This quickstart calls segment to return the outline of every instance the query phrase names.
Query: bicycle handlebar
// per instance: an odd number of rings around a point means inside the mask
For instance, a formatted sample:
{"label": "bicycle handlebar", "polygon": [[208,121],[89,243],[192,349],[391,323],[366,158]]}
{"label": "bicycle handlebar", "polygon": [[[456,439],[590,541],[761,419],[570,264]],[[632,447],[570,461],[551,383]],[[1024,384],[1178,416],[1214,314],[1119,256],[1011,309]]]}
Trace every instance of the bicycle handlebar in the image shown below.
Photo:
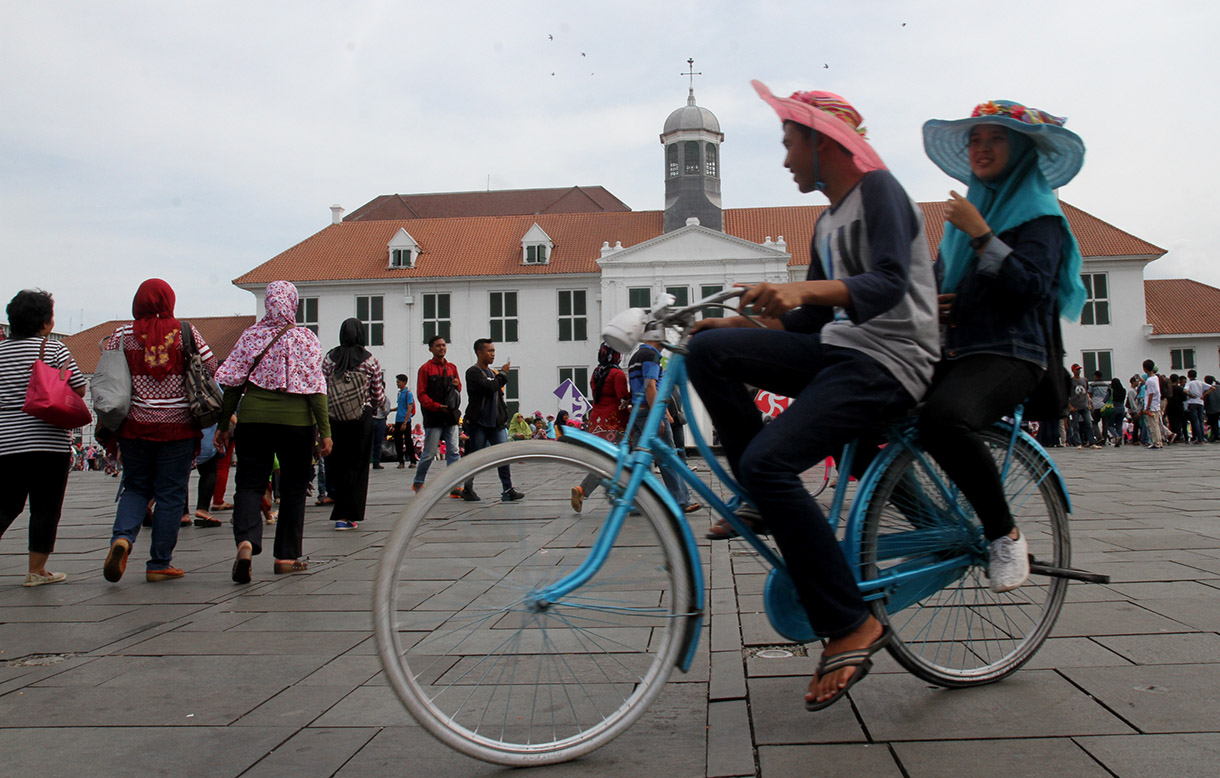
{"label": "bicycle handlebar", "polygon": [[[628,353],[636,347],[646,331],[659,328],[664,332],[671,327],[680,331],[677,343],[669,343],[663,336],[661,345],[673,351],[683,353],[690,336],[690,330],[695,324],[695,315],[698,311],[721,306],[725,301],[742,296],[747,287],[733,287],[716,293],[687,306],[672,308],[674,300],[673,295],[664,295],[658,298],[660,305],[656,305],[650,310],[639,308],[631,308],[615,316],[602,332],[603,338],[611,347],[624,354]],[[740,308],[736,308],[737,313],[757,326],[765,326],[753,316]]]}

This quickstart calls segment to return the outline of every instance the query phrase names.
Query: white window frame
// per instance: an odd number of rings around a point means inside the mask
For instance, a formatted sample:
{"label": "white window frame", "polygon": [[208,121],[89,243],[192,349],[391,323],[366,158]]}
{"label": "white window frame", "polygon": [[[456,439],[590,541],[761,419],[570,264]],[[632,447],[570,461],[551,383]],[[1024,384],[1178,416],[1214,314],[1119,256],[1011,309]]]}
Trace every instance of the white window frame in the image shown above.
{"label": "white window frame", "polygon": [[[424,293],[421,307],[423,342],[427,343],[434,335],[441,335],[446,341],[450,343],[452,303],[451,295],[447,292],[438,292],[434,293]],[[429,317],[427,313],[430,301],[433,309],[433,316]],[[447,311],[445,316],[441,315],[442,302],[444,307]]]}
{"label": "white window frame", "polygon": [[[355,301],[355,317],[361,321],[365,328],[366,340],[366,346],[384,346],[384,295],[357,295]],[[364,316],[360,315],[361,301],[363,301],[366,308]],[[376,316],[377,308],[380,308],[380,316]]]}
{"label": "white window frame", "polygon": [[[315,297],[300,297],[298,300],[298,306],[296,316],[296,324],[311,330],[316,336],[319,332],[318,320],[319,302],[319,298]],[[312,312],[312,318],[309,316]]]}
{"label": "white window frame", "polygon": [[[579,342],[588,340],[588,297],[587,290],[558,290],[557,299],[558,340],[562,342]],[[565,295],[569,295],[568,302],[569,313],[563,313]],[[565,322],[568,326],[568,337],[564,338],[564,328]]]}
{"label": "white window frame", "polygon": [[[1112,319],[1110,312],[1110,288],[1108,273],[1101,272],[1095,273],[1082,273],[1081,277],[1085,287],[1087,296],[1081,316],[1081,324],[1087,326],[1102,326],[1112,324]],[[1097,277],[1104,279],[1105,295],[1100,297],[1096,296]],[[1102,317],[1106,321],[1098,321]]]}
{"label": "white window frame", "polygon": [[[519,325],[517,292],[501,291],[491,291],[489,295],[489,336],[494,342],[501,343],[517,342],[519,338]],[[495,302],[498,296],[501,314],[495,315]]]}

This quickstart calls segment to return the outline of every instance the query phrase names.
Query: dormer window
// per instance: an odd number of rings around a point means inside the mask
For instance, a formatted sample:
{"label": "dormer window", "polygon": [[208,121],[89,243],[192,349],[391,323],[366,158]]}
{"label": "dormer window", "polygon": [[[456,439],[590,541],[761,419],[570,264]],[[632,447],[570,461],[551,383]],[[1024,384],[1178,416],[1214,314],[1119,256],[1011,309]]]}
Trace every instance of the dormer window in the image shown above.
{"label": "dormer window", "polygon": [[535,222],[522,239],[522,262],[527,265],[542,264],[548,264],[554,245],[549,236]]}
{"label": "dormer window", "polygon": [[544,244],[538,244],[536,245],[529,245],[525,246],[525,264],[545,264],[547,261],[547,246]]}
{"label": "dormer window", "polygon": [[413,268],[420,252],[419,246],[412,236],[401,227],[391,239],[387,245],[388,255],[388,269],[409,269]]}

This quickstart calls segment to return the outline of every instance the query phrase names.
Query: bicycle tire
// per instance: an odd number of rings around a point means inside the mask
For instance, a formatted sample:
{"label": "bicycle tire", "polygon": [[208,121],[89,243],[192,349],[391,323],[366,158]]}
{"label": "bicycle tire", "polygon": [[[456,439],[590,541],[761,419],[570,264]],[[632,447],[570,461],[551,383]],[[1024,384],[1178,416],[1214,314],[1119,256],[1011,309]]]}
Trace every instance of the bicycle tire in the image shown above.
{"label": "bicycle tire", "polygon": [[[615,461],[599,452],[552,441],[526,441],[493,446],[433,473],[434,481],[414,497],[393,530],[379,561],[374,599],[374,621],[379,653],[391,685],[412,716],[443,743],[471,757],[509,766],[541,765],[573,759],[606,744],[637,720],[662,689],[684,645],[691,598],[689,565],[674,519],[653,494],[642,487],[634,503],[640,515],[628,516],[602,568],[581,588],[556,603],[537,604],[530,594],[567,574],[586,558],[611,505],[603,487],[587,500],[582,514],[572,511],[569,491],[589,472],[609,481],[615,472]],[[478,502],[450,499],[448,491],[472,477],[478,483],[498,485],[496,467],[511,464],[514,482],[527,485],[524,500],[505,503],[490,497]]]}
{"label": "bicycle tire", "polygon": [[[953,558],[962,562],[945,571],[917,573],[908,583],[889,588],[886,598],[870,602],[874,616],[889,625],[895,637],[888,650],[903,667],[925,681],[948,687],[967,687],[995,682],[1016,671],[1031,658],[1051,632],[1064,600],[1067,582],[1061,578],[1033,577],[1020,588],[1002,594],[991,593],[986,580],[987,543],[972,507],[930,457],[903,450],[879,476],[861,528],[860,559],[862,580],[871,580],[889,571],[926,571],[929,565]],[[1050,463],[1021,435],[1015,443],[1004,487],[1013,515],[1034,556],[1061,568],[1071,564],[1066,504]],[[998,466],[1002,468],[1011,433],[995,427],[981,433]],[[947,497],[934,486],[932,472],[951,489]]]}

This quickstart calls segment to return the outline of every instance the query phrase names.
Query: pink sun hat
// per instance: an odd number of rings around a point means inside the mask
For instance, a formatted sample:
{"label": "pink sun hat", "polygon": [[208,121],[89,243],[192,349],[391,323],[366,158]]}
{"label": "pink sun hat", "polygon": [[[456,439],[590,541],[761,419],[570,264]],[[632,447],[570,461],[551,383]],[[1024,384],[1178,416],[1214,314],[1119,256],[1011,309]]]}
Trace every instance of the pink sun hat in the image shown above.
{"label": "pink sun hat", "polygon": [[773,108],[782,120],[789,120],[811,128],[830,137],[841,145],[851,154],[856,168],[862,173],[886,169],[884,162],[867,141],[863,118],[855,108],[839,95],[824,91],[794,92],[790,98],[777,98],[764,83],[752,79],[752,84],[759,96]]}

